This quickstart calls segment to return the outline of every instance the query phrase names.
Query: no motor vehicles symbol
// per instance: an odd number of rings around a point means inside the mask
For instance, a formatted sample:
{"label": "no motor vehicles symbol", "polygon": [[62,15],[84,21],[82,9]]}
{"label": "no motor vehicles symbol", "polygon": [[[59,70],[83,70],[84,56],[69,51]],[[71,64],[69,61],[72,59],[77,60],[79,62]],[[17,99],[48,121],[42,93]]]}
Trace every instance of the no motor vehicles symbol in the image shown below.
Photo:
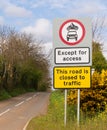
{"label": "no motor vehicles symbol", "polygon": [[60,38],[65,44],[73,46],[71,45],[73,45],[77,44],[81,42],[85,36],[85,32],[86,33],[84,25],[79,21],[75,19],[72,19],[65,21],[61,26],[59,30],[59,34]]}

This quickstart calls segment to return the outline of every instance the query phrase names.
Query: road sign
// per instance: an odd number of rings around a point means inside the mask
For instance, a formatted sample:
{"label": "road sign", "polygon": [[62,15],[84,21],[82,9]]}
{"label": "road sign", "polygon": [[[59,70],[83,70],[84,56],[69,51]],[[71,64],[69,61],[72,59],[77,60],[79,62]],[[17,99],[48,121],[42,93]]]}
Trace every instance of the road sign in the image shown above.
{"label": "road sign", "polygon": [[[92,39],[91,24],[91,20],[87,18],[83,18],[79,19],[55,19],[54,21],[53,28],[53,53],[54,61],[53,65],[56,66],[91,66],[92,64]],[[80,55],[80,49],[83,54],[81,53]],[[62,54],[62,50],[64,54],[63,56]],[[73,51],[75,53],[72,55]]]}
{"label": "road sign", "polygon": [[80,100],[80,88],[90,88],[91,80],[91,67],[90,67],[92,64],[92,39],[91,24],[91,20],[89,19],[84,18],[82,19],[55,19],[53,26],[53,57],[54,61],[53,66],[54,64],[53,75],[53,87],[56,89],[61,88],[65,89],[65,118],[64,122],[66,126],[66,114],[67,100],[66,102],[67,96],[67,91],[66,89],[71,88],[78,88],[78,99],[77,118],[78,124],[79,126],[79,122]]}
{"label": "road sign", "polygon": [[55,48],[55,53],[54,51],[55,55],[55,64],[73,64],[71,65],[76,64],[88,64],[90,61],[90,48],[86,47],[82,48],[80,47],[76,48],[76,47],[69,48],[65,47],[67,48]]}
{"label": "road sign", "polygon": [[54,71],[53,80],[53,85],[55,89],[62,88],[90,88],[91,80],[90,81],[91,77],[90,79],[91,75],[91,68],[89,67],[85,67],[81,66],[83,67],[55,67],[53,71]]}
{"label": "road sign", "polygon": [[63,42],[68,45],[74,45],[80,43],[83,39],[85,35],[85,28],[83,24],[79,20],[73,19],[69,19],[69,20],[64,21],[66,22],[62,22],[64,23],[60,26],[59,35],[62,41]]}

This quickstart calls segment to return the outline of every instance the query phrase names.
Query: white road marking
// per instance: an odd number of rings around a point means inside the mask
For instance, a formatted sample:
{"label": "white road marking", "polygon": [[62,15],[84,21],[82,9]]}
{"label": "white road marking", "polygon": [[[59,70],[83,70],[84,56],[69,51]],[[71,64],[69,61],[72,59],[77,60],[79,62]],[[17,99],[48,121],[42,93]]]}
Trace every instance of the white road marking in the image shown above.
{"label": "white road marking", "polygon": [[21,102],[15,105],[15,107],[17,107],[24,103],[24,101]]}
{"label": "white road marking", "polygon": [[5,110],[4,112],[0,113],[0,117],[1,116],[10,111],[10,109]]}
{"label": "white road marking", "polygon": [[34,95],[32,96],[35,97],[38,95],[36,94]]}
{"label": "white road marking", "polygon": [[28,101],[32,99],[32,97],[30,97],[25,100]]}
{"label": "white road marking", "polygon": [[[1,116],[10,111],[12,109],[8,109],[4,111],[5,112],[0,113],[0,117]],[[40,94],[38,93],[34,95],[33,96],[26,99],[26,101],[28,101],[32,99],[32,98],[37,96],[38,95]],[[13,106],[17,107],[23,104],[25,101],[23,101],[19,103]]]}

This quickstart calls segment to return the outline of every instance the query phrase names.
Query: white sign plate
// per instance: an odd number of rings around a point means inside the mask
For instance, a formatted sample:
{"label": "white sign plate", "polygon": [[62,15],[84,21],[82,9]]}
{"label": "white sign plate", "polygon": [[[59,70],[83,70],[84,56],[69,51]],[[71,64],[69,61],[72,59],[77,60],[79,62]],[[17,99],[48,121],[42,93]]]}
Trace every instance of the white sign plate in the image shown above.
{"label": "white sign plate", "polygon": [[90,48],[86,47],[82,48],[84,47],[77,47],[79,48],[74,47],[72,48],[56,48],[54,54],[55,52],[55,64],[88,64],[90,61]]}

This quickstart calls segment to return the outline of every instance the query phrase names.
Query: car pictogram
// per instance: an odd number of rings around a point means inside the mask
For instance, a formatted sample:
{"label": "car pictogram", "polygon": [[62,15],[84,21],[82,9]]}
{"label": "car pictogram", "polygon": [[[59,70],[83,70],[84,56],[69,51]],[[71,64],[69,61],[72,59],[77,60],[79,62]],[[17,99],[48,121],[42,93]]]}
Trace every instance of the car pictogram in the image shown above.
{"label": "car pictogram", "polygon": [[78,36],[76,31],[68,31],[67,36],[67,41],[69,41],[69,39],[75,39],[77,41]]}

